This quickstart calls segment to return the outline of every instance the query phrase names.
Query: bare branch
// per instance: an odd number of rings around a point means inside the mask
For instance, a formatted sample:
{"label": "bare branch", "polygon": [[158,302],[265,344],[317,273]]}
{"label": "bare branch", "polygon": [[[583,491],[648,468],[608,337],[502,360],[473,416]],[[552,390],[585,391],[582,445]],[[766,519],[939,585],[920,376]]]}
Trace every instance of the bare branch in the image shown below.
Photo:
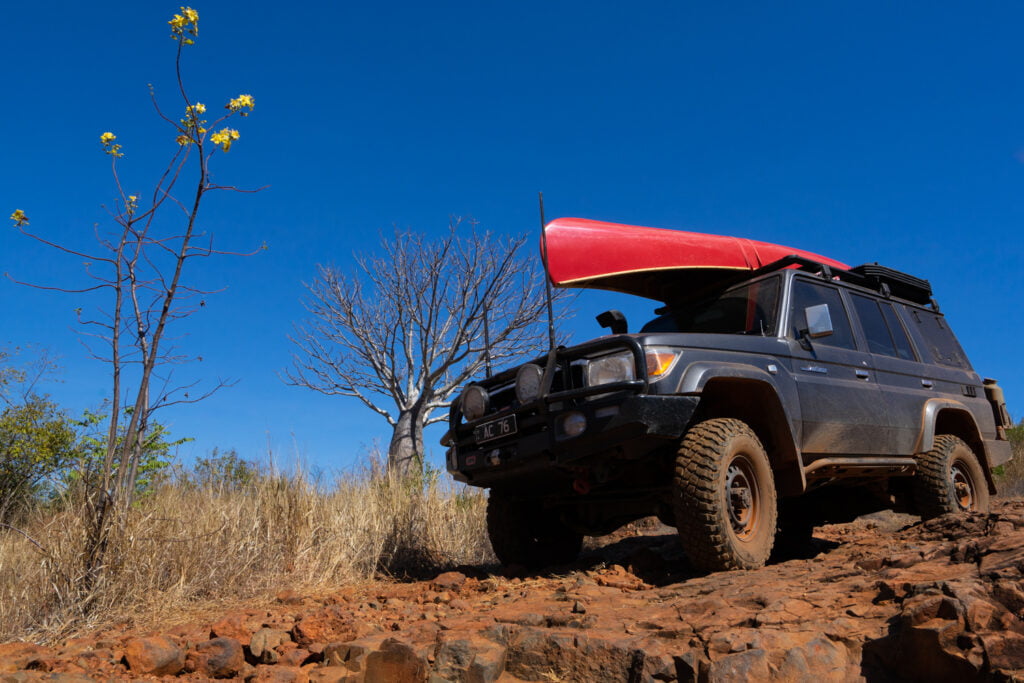
{"label": "bare branch", "polygon": [[45,556],[50,557],[50,553],[37,541],[25,532],[18,528],[6,523],[0,522],[0,527],[7,528],[21,535],[33,545]]}

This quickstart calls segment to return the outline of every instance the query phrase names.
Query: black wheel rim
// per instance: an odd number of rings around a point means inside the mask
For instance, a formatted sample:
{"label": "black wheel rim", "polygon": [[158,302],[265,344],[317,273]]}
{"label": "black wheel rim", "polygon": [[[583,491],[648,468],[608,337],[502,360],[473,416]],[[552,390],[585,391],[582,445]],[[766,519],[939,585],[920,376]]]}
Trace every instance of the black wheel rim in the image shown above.
{"label": "black wheel rim", "polygon": [[966,511],[974,510],[976,506],[976,486],[973,478],[968,468],[961,461],[957,461],[952,464],[950,473],[953,495],[955,502],[960,509]]}
{"label": "black wheel rim", "polygon": [[756,531],[761,512],[760,497],[753,465],[745,455],[739,454],[730,462],[726,474],[726,500],[731,528],[736,537],[745,541],[750,539]]}

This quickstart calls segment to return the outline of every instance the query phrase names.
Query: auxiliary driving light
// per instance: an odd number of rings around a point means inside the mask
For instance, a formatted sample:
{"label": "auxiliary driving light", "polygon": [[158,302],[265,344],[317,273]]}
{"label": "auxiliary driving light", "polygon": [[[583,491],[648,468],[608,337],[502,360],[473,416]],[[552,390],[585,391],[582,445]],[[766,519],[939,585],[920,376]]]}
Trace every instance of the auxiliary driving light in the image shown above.
{"label": "auxiliary driving light", "polygon": [[562,432],[565,436],[570,438],[578,436],[586,430],[587,424],[586,418],[583,413],[577,412],[570,412],[563,416],[561,422],[561,428]]}
{"label": "auxiliary driving light", "polygon": [[461,403],[463,416],[470,421],[476,420],[485,415],[489,406],[489,395],[486,390],[477,385],[471,385],[463,391]]}
{"label": "auxiliary driving light", "polygon": [[543,369],[537,365],[533,364],[524,364],[518,371],[516,377],[515,390],[517,398],[522,405],[536,400],[540,394]]}

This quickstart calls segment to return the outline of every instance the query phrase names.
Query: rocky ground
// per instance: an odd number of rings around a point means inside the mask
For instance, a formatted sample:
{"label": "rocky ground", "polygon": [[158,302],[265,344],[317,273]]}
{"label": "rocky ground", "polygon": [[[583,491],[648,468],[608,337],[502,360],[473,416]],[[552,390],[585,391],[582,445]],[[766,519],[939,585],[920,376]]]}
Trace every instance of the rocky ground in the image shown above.
{"label": "rocky ground", "polygon": [[941,518],[925,523],[891,512],[876,513],[847,524],[819,527],[803,558],[782,560],[761,570],[699,576],[688,569],[671,529],[653,524],[591,549],[579,563],[541,575],[491,575],[476,567],[445,573],[428,581],[371,583],[314,596],[283,590],[275,603],[260,609],[243,609],[205,622],[176,625],[154,634],[106,632],[48,647],[22,643],[0,644],[0,681],[150,680],[161,677],[263,681],[514,681],[521,680],[724,681],[931,681],[1024,680],[1024,501],[999,502],[991,514]]}

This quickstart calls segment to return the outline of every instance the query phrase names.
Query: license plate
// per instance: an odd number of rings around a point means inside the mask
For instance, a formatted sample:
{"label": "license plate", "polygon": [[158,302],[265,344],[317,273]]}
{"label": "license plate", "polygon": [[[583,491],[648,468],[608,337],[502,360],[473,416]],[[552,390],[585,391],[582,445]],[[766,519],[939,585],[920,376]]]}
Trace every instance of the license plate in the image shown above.
{"label": "license plate", "polygon": [[477,443],[480,443],[511,435],[516,433],[517,429],[516,419],[515,415],[509,415],[499,419],[479,425],[474,428],[474,436]]}

